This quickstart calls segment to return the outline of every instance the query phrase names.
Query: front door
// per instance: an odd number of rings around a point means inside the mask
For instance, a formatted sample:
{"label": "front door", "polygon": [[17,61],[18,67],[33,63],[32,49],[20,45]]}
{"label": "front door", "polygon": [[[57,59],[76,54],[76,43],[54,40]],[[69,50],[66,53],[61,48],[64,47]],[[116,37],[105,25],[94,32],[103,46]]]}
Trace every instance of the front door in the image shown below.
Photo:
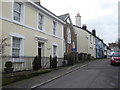
{"label": "front door", "polygon": [[42,52],[41,43],[38,43],[38,55],[40,58],[40,69],[41,67],[41,56]]}
{"label": "front door", "polygon": [[41,59],[41,53],[42,49],[40,48],[38,48],[38,55]]}

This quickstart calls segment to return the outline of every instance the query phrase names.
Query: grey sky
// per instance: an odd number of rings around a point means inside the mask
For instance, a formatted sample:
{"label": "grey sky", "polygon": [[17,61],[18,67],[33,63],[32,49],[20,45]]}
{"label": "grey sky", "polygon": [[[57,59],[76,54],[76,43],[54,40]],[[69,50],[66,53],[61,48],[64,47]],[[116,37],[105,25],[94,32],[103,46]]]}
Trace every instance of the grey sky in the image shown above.
{"label": "grey sky", "polygon": [[80,13],[82,21],[82,24],[86,24],[88,28],[88,30],[96,29],[97,33],[97,37],[98,36],[102,39],[103,39],[106,44],[110,42],[115,42],[117,40],[118,34],[118,1],[120,0],[41,0],[41,4],[49,10],[56,14],[56,15],[60,15],[68,13],[70,14],[73,24],[75,24],[75,15],[78,13]]}

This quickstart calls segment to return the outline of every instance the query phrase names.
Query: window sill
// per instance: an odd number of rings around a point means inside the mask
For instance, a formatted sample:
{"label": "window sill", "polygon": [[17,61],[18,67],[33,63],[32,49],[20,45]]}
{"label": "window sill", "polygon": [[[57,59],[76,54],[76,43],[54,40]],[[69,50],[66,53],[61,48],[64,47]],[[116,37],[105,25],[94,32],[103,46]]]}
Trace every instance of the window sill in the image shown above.
{"label": "window sill", "polygon": [[8,60],[14,63],[24,63],[24,59],[17,58],[13,58],[10,60]]}

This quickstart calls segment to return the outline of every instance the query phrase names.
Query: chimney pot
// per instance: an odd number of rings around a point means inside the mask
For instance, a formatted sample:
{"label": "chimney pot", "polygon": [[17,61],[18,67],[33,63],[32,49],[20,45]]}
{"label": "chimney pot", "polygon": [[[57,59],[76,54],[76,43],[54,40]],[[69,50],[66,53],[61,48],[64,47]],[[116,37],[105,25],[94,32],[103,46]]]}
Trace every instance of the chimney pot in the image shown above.
{"label": "chimney pot", "polygon": [[96,35],[96,30],[94,29],[93,28],[92,33],[95,37]]}
{"label": "chimney pot", "polygon": [[80,17],[80,13],[79,14],[78,12],[77,17]]}
{"label": "chimney pot", "polygon": [[87,30],[87,28],[86,24],[83,24],[82,27],[82,29]]}

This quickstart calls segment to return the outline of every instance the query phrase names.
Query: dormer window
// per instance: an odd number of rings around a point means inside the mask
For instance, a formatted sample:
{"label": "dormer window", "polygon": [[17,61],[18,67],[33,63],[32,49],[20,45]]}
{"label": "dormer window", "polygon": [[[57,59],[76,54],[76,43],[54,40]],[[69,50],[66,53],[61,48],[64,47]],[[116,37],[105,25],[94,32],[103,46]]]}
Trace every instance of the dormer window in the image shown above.
{"label": "dormer window", "polygon": [[67,41],[70,45],[71,41],[71,32],[69,27],[67,30]]}

